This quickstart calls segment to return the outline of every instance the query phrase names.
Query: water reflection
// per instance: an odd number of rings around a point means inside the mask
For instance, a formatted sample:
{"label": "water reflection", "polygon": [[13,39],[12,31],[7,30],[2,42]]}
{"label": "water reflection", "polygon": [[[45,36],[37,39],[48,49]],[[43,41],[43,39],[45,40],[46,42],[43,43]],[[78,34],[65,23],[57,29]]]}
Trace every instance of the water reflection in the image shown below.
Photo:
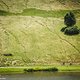
{"label": "water reflection", "polygon": [[33,73],[19,74],[14,75],[10,74],[8,75],[2,75],[0,76],[0,80],[80,80],[80,72],[53,72],[55,73],[51,72],[33,72]]}

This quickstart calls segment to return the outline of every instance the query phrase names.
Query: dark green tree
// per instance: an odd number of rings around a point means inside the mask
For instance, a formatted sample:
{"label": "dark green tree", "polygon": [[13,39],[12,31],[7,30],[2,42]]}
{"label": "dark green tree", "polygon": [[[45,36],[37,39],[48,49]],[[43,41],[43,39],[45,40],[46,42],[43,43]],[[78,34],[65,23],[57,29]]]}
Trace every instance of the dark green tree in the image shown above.
{"label": "dark green tree", "polygon": [[75,15],[71,12],[70,12],[66,14],[64,18],[64,23],[67,27],[71,27],[75,25],[76,23]]}

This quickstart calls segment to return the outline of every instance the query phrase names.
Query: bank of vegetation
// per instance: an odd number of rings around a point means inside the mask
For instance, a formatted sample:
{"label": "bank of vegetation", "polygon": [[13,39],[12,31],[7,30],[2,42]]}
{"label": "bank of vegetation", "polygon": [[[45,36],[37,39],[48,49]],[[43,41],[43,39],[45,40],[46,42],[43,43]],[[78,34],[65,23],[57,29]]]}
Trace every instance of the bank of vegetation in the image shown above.
{"label": "bank of vegetation", "polygon": [[51,66],[29,66],[25,67],[1,67],[0,70],[0,74],[17,74],[21,73],[34,72],[80,72],[80,66],[55,66],[57,67]]}

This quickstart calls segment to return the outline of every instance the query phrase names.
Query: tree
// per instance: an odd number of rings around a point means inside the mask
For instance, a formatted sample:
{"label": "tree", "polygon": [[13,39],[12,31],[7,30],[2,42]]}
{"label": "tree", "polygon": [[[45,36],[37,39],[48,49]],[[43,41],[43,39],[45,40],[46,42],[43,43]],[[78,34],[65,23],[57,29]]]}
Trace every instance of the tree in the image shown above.
{"label": "tree", "polygon": [[78,27],[74,24],[76,24],[76,20],[75,15],[71,12],[67,13],[64,17],[64,24],[67,26],[65,27],[64,27],[60,30],[63,32],[65,33],[63,34],[70,35],[76,35],[80,33],[80,29],[78,29]]}
{"label": "tree", "polygon": [[67,27],[71,27],[75,25],[76,23],[75,15],[71,12],[70,12],[66,14],[64,18],[64,23]]}

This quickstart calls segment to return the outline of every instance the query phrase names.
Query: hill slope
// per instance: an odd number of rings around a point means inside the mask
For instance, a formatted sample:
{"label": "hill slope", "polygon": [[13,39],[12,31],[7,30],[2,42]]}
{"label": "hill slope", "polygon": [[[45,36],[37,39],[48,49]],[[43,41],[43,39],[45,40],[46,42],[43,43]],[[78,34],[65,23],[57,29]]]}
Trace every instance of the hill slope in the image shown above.
{"label": "hill slope", "polygon": [[3,10],[10,11],[11,12],[15,12],[13,13],[18,12],[22,12],[24,9],[29,8],[34,8],[44,10],[58,10],[62,9],[60,10],[69,9],[80,9],[80,0],[16,0],[18,1],[14,0],[0,0],[0,9]]}
{"label": "hill slope", "polygon": [[[80,13],[80,4],[80,0],[16,0],[0,0],[0,66],[17,66],[36,65],[64,65],[65,62],[67,66],[73,64],[80,65],[80,33],[79,35],[71,36],[64,35],[60,30],[62,30],[60,29],[66,25],[64,25],[63,16],[71,9],[76,9],[73,11],[76,15],[77,13],[77,24],[76,24],[80,29],[80,21],[79,17]],[[11,54],[11,56],[4,56],[7,54]],[[9,13],[12,12],[13,12],[17,14]],[[28,9],[29,8],[31,9]],[[67,9],[69,10],[66,10]],[[3,10],[5,11],[2,11]],[[52,11],[53,10],[55,11]]]}
{"label": "hill slope", "polygon": [[[1,17],[0,18],[0,32],[1,38],[0,36],[1,56],[3,58],[0,58],[1,59],[1,63],[3,63],[3,67],[5,65],[13,66],[36,65],[50,65],[57,64],[55,65],[63,64],[63,62],[67,63],[68,64],[79,64],[80,60],[80,35],[72,36],[68,36],[63,34],[60,30],[64,25],[63,22],[63,20],[59,18],[50,18],[34,17],[12,16],[3,17],[5,16]],[[14,55],[10,57],[4,57],[3,53],[4,54],[10,54],[9,53]],[[77,25],[80,25],[79,20],[77,21]],[[13,64],[15,62],[18,64]]]}

